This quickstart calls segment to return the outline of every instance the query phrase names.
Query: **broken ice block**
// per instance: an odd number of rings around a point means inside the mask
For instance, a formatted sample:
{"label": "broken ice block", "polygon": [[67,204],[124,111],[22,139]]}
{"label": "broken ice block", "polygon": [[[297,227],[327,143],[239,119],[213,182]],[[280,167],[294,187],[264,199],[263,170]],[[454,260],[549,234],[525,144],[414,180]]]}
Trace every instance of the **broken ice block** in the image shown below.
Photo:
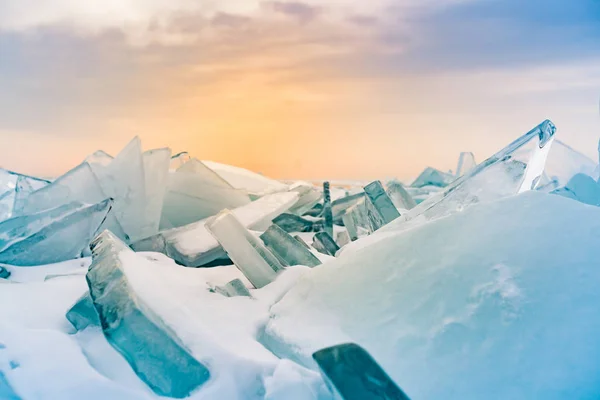
{"label": "broken ice block", "polygon": [[273,219],[273,223],[276,224],[286,232],[310,232],[315,230],[320,231],[322,227],[322,223],[321,220],[315,221],[292,214],[288,213],[283,213]]}
{"label": "broken ice block", "polygon": [[333,217],[334,221],[339,221],[344,213],[351,207],[364,201],[365,194],[362,190],[361,192],[344,197],[336,200],[332,202],[332,209]]}
{"label": "broken ice block", "polygon": [[289,212],[296,215],[301,216],[310,210],[318,203],[322,196],[322,193],[314,188],[314,186],[304,182],[298,182],[290,186],[289,190],[292,191],[298,192],[300,195],[298,202],[289,210]]}
{"label": "broken ice block", "polygon": [[456,173],[456,177],[461,177],[467,172],[475,168],[476,164],[474,154],[471,152],[461,152],[459,158]]}
{"label": "broken ice block", "polygon": [[[26,197],[24,206],[20,211],[19,215],[29,215],[56,208],[72,202],[77,202],[85,204],[97,204],[110,196],[105,195],[96,176],[88,163],[84,162],[58,178],[48,185],[32,193]],[[108,229],[119,237],[125,240],[129,239],[113,213],[110,213],[102,227],[104,229]]]}
{"label": "broken ice block", "polygon": [[549,152],[547,158],[544,168],[544,172],[536,190],[548,192],[561,187],[566,186],[570,179],[579,173],[591,176],[595,179],[598,177],[597,172],[597,163],[581,153],[562,142],[555,139]]}
{"label": "broken ice block", "polygon": [[86,157],[84,161],[90,164],[95,163],[93,164],[98,164],[104,166],[106,166],[111,163],[114,159],[114,157],[102,150],[98,150]]}
{"label": "broken ice block", "polygon": [[334,256],[340,248],[329,234],[323,231],[324,232],[319,232],[314,236],[313,241],[313,247],[320,252],[327,255]]}
{"label": "broken ice block", "polygon": [[324,225],[323,230],[333,237],[333,217],[331,205],[331,200],[330,185],[327,181],[323,183],[323,211]]}
{"label": "broken ice block", "polygon": [[347,343],[325,348],[314,353],[313,358],[318,365],[322,373],[327,380],[331,389],[344,400],[409,400],[408,396],[400,389],[383,369],[371,356],[366,350],[354,343]]}
{"label": "broken ice block", "polygon": [[[553,141],[556,128],[551,121],[546,120],[486,160],[479,164],[475,168],[453,182],[447,188],[424,201],[403,216],[406,221],[421,215],[426,219],[438,218],[461,210],[475,203],[491,201],[523,192],[536,189],[544,169],[545,162]],[[397,224],[393,224],[388,229],[395,229]]]}
{"label": "broken ice block", "polygon": [[453,175],[439,170],[431,167],[427,167],[415,180],[411,185],[413,187],[418,188],[426,186],[431,186],[444,187],[451,183],[456,177]]}
{"label": "broken ice block", "polygon": [[260,237],[268,248],[275,254],[280,256],[289,266],[299,265],[313,267],[321,264],[318,258],[313,254],[301,243],[291,236],[277,225],[272,224]]}
{"label": "broken ice block", "polygon": [[163,216],[175,227],[180,227],[214,215],[223,209],[238,207],[250,203],[250,199],[247,193],[241,190],[235,189],[218,175],[197,159],[191,159],[182,166],[175,172],[170,172],[168,180],[168,189],[166,193],[163,208]]}
{"label": "broken ice block", "polygon": [[105,165],[98,163],[91,163],[90,167],[98,179],[102,191],[106,196],[114,199],[113,212],[124,231],[132,241],[145,237],[153,233],[145,224],[146,198],[144,165],[141,148],[141,140],[135,136],[111,162]]}
{"label": "broken ice block", "polygon": [[48,218],[49,212],[43,212],[35,215],[18,217],[0,224],[0,233],[3,225],[11,227],[22,223],[17,240],[7,237],[0,253],[0,262],[13,265],[24,266],[33,266],[54,263],[80,257],[85,253],[91,240],[96,234],[112,208],[112,200],[108,199],[94,205],[82,206],[74,205],[69,213],[61,210],[57,219]]}
{"label": "broken ice block", "polygon": [[194,390],[208,380],[210,375],[208,369],[191,355],[176,335],[142,300],[132,289],[124,272],[124,267],[120,255],[131,250],[109,231],[105,231],[94,240],[91,246],[93,261],[86,276],[91,297],[100,320],[103,332],[107,340],[125,359],[131,366],[134,372],[158,395],[179,398],[187,397]]}
{"label": "broken ice block", "polygon": [[191,157],[188,152],[181,152],[177,154],[172,156],[170,161],[170,165],[169,169],[172,171],[175,171],[186,163],[191,160]]}
{"label": "broken ice block", "polygon": [[228,297],[237,297],[235,296],[252,297],[249,291],[240,279],[234,279],[226,284],[225,286],[221,287],[219,286],[215,289],[220,293]]}
{"label": "broken ice block", "polygon": [[338,232],[336,236],[336,242],[340,248],[344,247],[345,245],[350,243],[351,241],[349,234],[347,230],[343,230],[343,231]]}
{"label": "broken ice block", "polygon": [[275,255],[274,255],[264,246],[262,242],[246,229],[230,210],[224,210],[206,223],[206,227],[221,245],[236,266],[256,288],[260,288],[272,282],[276,277],[284,268]]}
{"label": "broken ice block", "polygon": [[5,267],[1,267],[0,265],[0,279],[7,279],[10,277],[11,273],[12,272],[8,271]]}
{"label": "broken ice block", "polygon": [[573,199],[582,203],[596,206],[600,206],[600,185],[590,176],[583,174],[577,174],[571,178],[565,187],[552,191],[551,194],[556,194]]}
{"label": "broken ice block", "polygon": [[294,238],[295,239],[301,244],[305,247],[310,250],[310,246],[298,235],[295,235]]}
{"label": "broken ice block", "polygon": [[10,218],[18,214],[19,210],[23,207],[23,201],[30,193],[43,187],[48,185],[49,181],[42,179],[20,174],[9,170],[0,169],[0,221]]}
{"label": "broken ice block", "polygon": [[358,233],[357,228],[354,217],[353,216],[350,211],[350,213],[346,213],[342,216],[342,220],[351,241],[354,241],[358,239]]}
{"label": "broken ice block", "polygon": [[142,237],[147,237],[155,234],[159,232],[160,223],[164,200],[167,187],[170,159],[171,161],[171,150],[167,148],[161,148],[147,151],[142,154],[145,183],[145,205],[142,231]]}
{"label": "broken ice block", "polygon": [[83,294],[69,310],[66,315],[67,320],[75,327],[78,332],[90,326],[99,326],[100,322],[98,315],[91,298],[88,290],[87,292]]}
{"label": "broken ice block", "polygon": [[374,231],[389,223],[400,216],[400,214],[390,198],[385,191],[380,181],[374,181],[363,188],[366,194],[367,211],[372,230]]}
{"label": "broken ice block", "polygon": [[28,196],[35,191],[47,186],[50,182],[45,180],[29,177],[23,175],[19,175],[16,183],[14,204],[13,209],[12,215],[19,215],[25,205],[25,202]]}
{"label": "broken ice block", "polygon": [[287,191],[289,189],[288,185],[243,168],[233,166],[210,161],[202,161],[206,166],[218,174],[234,188],[239,189],[249,194],[255,199],[259,198],[265,195],[274,193]]}
{"label": "broken ice block", "polygon": [[417,204],[413,198],[404,187],[402,183],[397,180],[391,180],[387,185],[387,193],[390,198],[397,209],[409,210],[415,207]]}

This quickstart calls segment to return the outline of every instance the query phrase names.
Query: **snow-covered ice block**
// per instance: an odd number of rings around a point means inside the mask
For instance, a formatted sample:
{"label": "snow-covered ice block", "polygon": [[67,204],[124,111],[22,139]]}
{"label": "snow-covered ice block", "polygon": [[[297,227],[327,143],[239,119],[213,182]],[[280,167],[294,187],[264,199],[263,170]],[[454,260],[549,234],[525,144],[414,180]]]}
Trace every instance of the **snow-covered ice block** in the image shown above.
{"label": "snow-covered ice block", "polygon": [[396,180],[393,180],[387,183],[387,188],[386,192],[397,209],[409,210],[415,207],[417,204],[413,198],[400,181]]}
{"label": "snow-covered ice block", "polygon": [[144,164],[142,156],[141,143],[140,139],[136,135],[114,159],[107,164],[93,162],[89,164],[94,174],[98,179],[102,191],[106,197],[114,198],[113,214],[119,222],[124,231],[132,241],[140,239],[153,234],[151,224],[147,226],[145,217],[146,205],[146,198]]}
{"label": "snow-covered ice block", "polygon": [[322,253],[327,255],[334,256],[340,248],[332,237],[328,233],[324,232],[319,232],[315,234],[313,238],[313,242],[312,246],[317,250]]}
{"label": "snow-covered ice block", "polygon": [[91,297],[101,322],[102,329],[107,340],[127,361],[139,377],[158,395],[181,398],[189,396],[191,392],[207,381],[210,375],[208,369],[191,355],[176,335],[142,300],[132,289],[125,274],[122,259],[123,253],[133,253],[128,247],[109,231],[105,231],[97,237],[91,245],[93,261],[86,276]]}
{"label": "snow-covered ice block", "polygon": [[322,348],[346,342],[355,342],[366,348],[403,390],[415,399],[568,399],[599,398],[600,348],[600,292],[597,288],[600,277],[597,261],[600,257],[600,209],[557,196],[531,191],[493,202],[478,204],[461,212],[404,231],[370,236],[371,243],[354,252],[345,252],[322,267],[313,269],[274,307],[262,342],[281,356],[312,366],[311,354]]}
{"label": "snow-covered ice block", "polygon": [[148,237],[159,232],[160,222],[167,185],[171,158],[171,150],[167,148],[148,150],[142,154],[144,171],[145,185],[145,202],[143,232],[143,237]]}
{"label": "snow-covered ice block", "polygon": [[[132,246],[137,250],[149,250],[162,252],[183,265],[194,267],[206,265],[220,258],[227,257],[217,241],[205,228],[206,219],[178,228],[168,230],[138,242]],[[271,224],[273,219],[293,206],[298,199],[298,193],[292,192],[283,192],[265,196],[257,200],[231,211],[246,228],[256,230],[266,230]],[[160,249],[165,243],[164,249]]]}
{"label": "snow-covered ice block", "polygon": [[414,181],[410,186],[417,188],[428,186],[445,187],[457,178],[454,175],[441,171],[432,167],[427,167]]}
{"label": "snow-covered ice block", "polygon": [[66,315],[67,320],[79,331],[83,330],[89,326],[100,326],[100,321],[92,300],[89,291],[80,297],[77,301],[69,310]]}
{"label": "snow-covered ice block", "polygon": [[22,216],[0,223],[0,234],[2,238],[2,247],[0,251],[0,262],[12,265],[25,266],[33,266],[54,263],[80,257],[86,253],[89,244],[111,211],[112,205],[112,199],[107,199],[97,204],[84,206],[76,203],[69,204],[56,209],[28,216]]}
{"label": "snow-covered ice block", "polygon": [[[61,176],[48,185],[32,193],[26,197],[24,206],[21,209],[19,215],[29,215],[57,208],[69,203],[76,202],[87,204],[96,204],[110,197],[103,192],[98,179],[87,162],[84,162]],[[110,213],[102,227],[104,229],[108,229],[122,239],[129,240],[121,225],[113,213]]]}
{"label": "snow-covered ice block", "polygon": [[214,215],[225,208],[235,208],[250,203],[250,198],[245,191],[234,188],[217,174],[197,159],[191,159],[174,172],[170,173],[168,179],[168,189],[166,193],[163,208],[163,217],[174,227],[180,227],[206,218]]}
{"label": "snow-covered ice block", "polygon": [[312,356],[329,383],[329,387],[344,400],[379,400],[383,399],[396,400],[409,400],[408,396],[404,393],[373,358],[366,350],[354,343],[346,343],[322,349],[316,352]]}
{"label": "snow-covered ice block", "polygon": [[221,287],[222,286],[218,286],[214,289],[220,293],[228,297],[234,297],[239,296],[252,297],[248,289],[241,280],[236,278],[225,285]]}
{"label": "snow-covered ice block", "polygon": [[550,193],[557,194],[589,205],[600,206],[600,185],[596,180],[589,176],[581,173],[578,173],[569,180],[566,186],[555,190]]}
{"label": "snow-covered ice block", "polygon": [[366,205],[368,217],[372,232],[391,222],[401,215],[390,198],[387,194],[380,181],[374,181],[364,187],[364,189],[366,196]]}
{"label": "snow-covered ice block", "polygon": [[206,227],[220,244],[236,266],[256,288],[260,288],[272,282],[276,277],[284,268],[276,256],[268,250],[262,242],[255,236],[247,230],[231,211],[224,210],[206,223]]}
{"label": "snow-covered ice block", "polygon": [[456,177],[462,176],[466,173],[473,169],[477,165],[475,159],[473,152],[461,152],[459,156],[456,172]]}
{"label": "snow-covered ice block", "polygon": [[250,194],[255,198],[274,193],[287,191],[289,189],[288,185],[243,168],[233,166],[210,161],[202,161],[207,167],[214,171],[236,189],[240,189]]}
{"label": "snow-covered ice block", "polygon": [[430,197],[408,212],[395,222],[386,226],[383,231],[402,229],[405,220],[409,220],[419,216],[427,220],[444,216],[461,210],[475,203],[491,201],[526,191],[536,189],[544,169],[546,158],[552,146],[556,129],[552,121],[546,120],[483,162],[479,164],[472,170],[454,181],[442,191]]}
{"label": "snow-covered ice block", "polygon": [[260,237],[267,247],[269,249],[275,254],[285,261],[289,266],[301,265],[313,267],[321,264],[320,260],[313,254],[301,243],[278,226],[278,225],[272,224]]}

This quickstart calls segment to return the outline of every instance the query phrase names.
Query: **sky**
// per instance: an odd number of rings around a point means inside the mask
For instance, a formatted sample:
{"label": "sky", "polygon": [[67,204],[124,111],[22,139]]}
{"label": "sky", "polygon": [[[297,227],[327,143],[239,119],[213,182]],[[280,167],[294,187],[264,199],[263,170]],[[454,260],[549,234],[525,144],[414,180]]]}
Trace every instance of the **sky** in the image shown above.
{"label": "sky", "polygon": [[558,126],[558,138],[596,160],[600,125],[600,0],[310,0],[288,1],[227,0],[0,0],[0,166],[20,172],[46,176],[62,174],[98,148],[115,155],[136,134],[146,148],[171,147],[173,152],[186,151],[199,158],[241,166],[280,179],[410,179],[428,165],[445,170],[455,169],[460,151],[473,151],[479,162],[548,117]]}

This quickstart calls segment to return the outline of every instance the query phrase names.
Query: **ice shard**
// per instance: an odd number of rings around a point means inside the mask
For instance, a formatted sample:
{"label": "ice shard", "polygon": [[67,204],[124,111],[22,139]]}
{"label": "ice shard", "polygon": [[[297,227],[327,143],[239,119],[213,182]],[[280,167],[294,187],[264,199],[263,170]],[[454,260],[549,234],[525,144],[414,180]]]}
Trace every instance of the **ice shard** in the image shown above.
{"label": "ice shard", "polygon": [[341,248],[348,244],[352,241],[349,234],[347,230],[341,230],[343,231],[338,232],[335,240],[339,247]]}
{"label": "ice shard", "polygon": [[13,209],[12,215],[20,215],[25,205],[26,200],[29,195],[37,190],[41,189],[49,184],[50,182],[45,180],[26,176],[22,175],[19,175],[16,183],[14,204]]}
{"label": "ice shard", "polygon": [[318,231],[322,230],[323,223],[321,219],[316,220],[316,221],[298,216],[293,214],[287,213],[283,213],[273,219],[273,223],[277,224],[280,227],[286,232],[305,232]]}
{"label": "ice shard", "polygon": [[289,190],[289,186],[283,183],[266,177],[262,175],[243,168],[233,166],[210,161],[203,161],[204,164],[219,175],[233,187],[241,190],[251,195],[254,200],[265,195],[270,194],[287,191]]}
{"label": "ice shard", "polygon": [[387,193],[393,203],[397,209],[409,210],[415,207],[417,204],[413,198],[408,192],[400,181],[396,180],[393,180],[387,183]]}
{"label": "ice shard", "polygon": [[469,171],[471,171],[476,165],[474,154],[471,152],[461,152],[460,154],[456,171],[456,177],[460,177]]}
{"label": "ice shard", "polygon": [[417,188],[428,186],[445,187],[457,178],[453,175],[439,170],[431,167],[427,167],[415,180],[410,186]]}
{"label": "ice shard", "polygon": [[[180,264],[192,267],[196,267],[208,265],[227,256],[216,240],[208,231],[205,225],[207,219],[181,227],[165,231],[153,236],[134,243],[133,248],[139,251],[145,250],[158,251],[167,255]],[[273,219],[293,206],[298,199],[298,192],[284,192],[264,196],[257,200],[237,208],[232,211],[246,228],[262,231],[267,229],[271,224]]]}
{"label": "ice shard", "polygon": [[86,277],[92,301],[99,317],[104,335],[109,343],[125,358],[139,378],[147,384],[156,394],[167,397],[184,398],[209,379],[210,374],[207,368],[192,356],[176,335],[153,310],[147,306],[131,287],[126,276],[121,256],[125,252],[132,252],[129,248],[110,232],[105,231],[94,240],[91,246],[93,260]]}
{"label": "ice shard", "polygon": [[172,156],[170,161],[170,165],[169,169],[172,171],[175,171],[186,163],[191,160],[191,157],[188,152],[181,152],[177,154]]}
{"label": "ice shard", "polygon": [[340,248],[331,236],[327,233],[323,231],[324,232],[318,232],[313,238],[313,247],[320,252],[327,255],[334,256]]}
{"label": "ice shard", "polygon": [[372,231],[374,231],[391,222],[401,215],[384,189],[380,181],[374,181],[363,188],[366,194],[366,199],[367,211]]}
{"label": "ice shard", "polygon": [[354,241],[358,239],[358,232],[354,216],[353,216],[351,211],[349,212],[344,214],[342,218],[343,223],[348,233],[349,237],[351,241]]}
{"label": "ice shard", "polygon": [[0,169],[0,221],[16,216],[22,208],[24,199],[32,192],[48,185],[49,181],[42,179],[20,174],[9,170]]}
{"label": "ice shard", "polygon": [[333,218],[331,202],[330,183],[327,181],[323,183],[323,213],[324,225],[323,230],[333,237]]}
{"label": "ice shard", "polygon": [[104,166],[106,166],[111,163],[114,159],[114,157],[102,150],[99,150],[86,157],[84,161],[90,164],[96,164]]}
{"label": "ice shard", "polygon": [[222,287],[219,286],[215,288],[217,292],[222,294],[227,297],[237,297],[235,296],[251,297],[250,292],[240,279],[234,279]]}
{"label": "ice shard", "polygon": [[597,163],[581,153],[562,142],[555,139],[549,152],[547,158],[544,168],[544,172],[538,186],[537,190],[548,192],[558,188],[566,186],[571,178],[578,174],[583,174],[588,175],[596,179],[598,176],[597,167]]}
{"label": "ice shard", "polygon": [[50,221],[46,224],[48,213],[41,213],[37,215],[18,217],[14,220],[5,221],[4,224],[14,226],[16,222],[21,222],[26,229],[20,231],[18,240],[5,239],[9,243],[5,242],[0,253],[0,262],[13,265],[24,266],[33,266],[54,263],[80,257],[87,252],[88,245],[100,228],[112,208],[112,200],[108,199],[96,204],[82,207],[76,206],[67,213],[62,214],[60,218]]}
{"label": "ice shard", "polygon": [[409,400],[408,396],[403,392],[366,350],[354,343],[346,343],[322,349],[313,354],[313,358],[332,390],[344,400]]}
{"label": "ice shard", "polygon": [[276,256],[271,253],[258,238],[248,231],[230,210],[224,210],[206,223],[206,227],[221,245],[236,266],[256,288],[260,288],[272,282],[276,277],[284,268]]}
{"label": "ice shard", "polygon": [[301,244],[305,247],[310,250],[310,246],[298,235],[295,235],[294,238],[295,239]]}
{"label": "ice shard", "polygon": [[206,218],[214,215],[225,208],[234,208],[250,203],[250,198],[246,192],[234,188],[208,167],[196,159],[191,159],[176,171],[169,174],[168,183],[168,189],[166,193],[163,208],[163,216],[175,227],[180,227]]}
{"label": "ice shard", "polygon": [[67,320],[79,331],[83,330],[89,326],[100,326],[100,321],[92,300],[89,291],[86,291],[69,310],[66,315]]}
{"label": "ice shard", "polygon": [[102,191],[106,196],[114,199],[113,213],[123,229],[132,241],[148,236],[152,230],[147,228],[145,222],[146,198],[144,164],[142,156],[141,143],[139,137],[135,137],[125,147],[111,162],[105,165],[98,163],[91,163],[90,167],[98,179]]}
{"label": "ice shard", "polygon": [[[442,191],[430,197],[404,215],[404,220],[409,220],[421,215],[426,219],[431,219],[441,217],[462,210],[470,205],[481,202],[487,202],[537,188],[544,169],[545,162],[553,141],[556,128],[551,121],[546,120],[486,160],[479,164],[475,168],[456,180]],[[403,225],[401,223],[388,225],[385,229],[393,230]]]}
{"label": "ice shard", "polygon": [[167,148],[161,148],[147,151],[142,154],[145,180],[145,196],[144,225],[142,231],[142,237],[148,237],[155,234],[159,231],[162,210],[167,187],[169,171],[169,166],[171,158],[171,150]]}
{"label": "ice shard", "polygon": [[600,206],[600,185],[596,180],[589,176],[584,174],[577,174],[569,180],[566,186],[553,191],[550,193],[561,195],[561,196],[573,199],[582,203],[596,206]]}
{"label": "ice shard", "polygon": [[301,243],[278,226],[278,225],[272,224],[260,237],[265,244],[267,248],[284,260],[289,266],[301,265],[313,267],[321,264],[320,260],[313,254]]}
{"label": "ice shard", "polygon": [[365,193],[362,191],[358,193],[343,197],[332,202],[332,209],[333,217],[334,221],[339,221],[346,210],[364,201],[365,197]]}
{"label": "ice shard", "polygon": [[[55,180],[50,184],[32,193],[26,197],[24,206],[18,215],[29,215],[57,208],[69,203],[76,202],[87,204],[96,204],[108,198],[103,191],[97,178],[89,164],[84,162],[66,173]],[[123,229],[113,213],[109,213],[108,217],[102,227],[104,229],[108,229],[122,239],[129,240]]]}
{"label": "ice shard", "polygon": [[322,193],[314,188],[314,186],[304,182],[298,182],[290,186],[289,190],[292,191],[298,192],[300,196],[298,202],[288,211],[291,213],[299,216],[303,215],[314,207],[320,200],[322,196]]}

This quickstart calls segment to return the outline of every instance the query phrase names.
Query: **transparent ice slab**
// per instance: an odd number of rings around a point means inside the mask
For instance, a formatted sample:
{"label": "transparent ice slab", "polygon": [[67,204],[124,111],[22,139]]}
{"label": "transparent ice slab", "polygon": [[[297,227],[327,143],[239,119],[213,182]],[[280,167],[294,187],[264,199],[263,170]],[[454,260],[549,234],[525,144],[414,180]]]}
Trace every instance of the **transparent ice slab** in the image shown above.
{"label": "transparent ice slab", "polygon": [[164,200],[167,188],[170,160],[171,162],[171,150],[167,148],[161,148],[147,151],[142,154],[145,180],[145,197],[144,224],[142,231],[142,237],[148,237],[159,232],[160,223]]}
{"label": "transparent ice slab", "polygon": [[333,237],[333,215],[332,211],[331,198],[330,185],[327,181],[323,183],[323,214],[324,223],[323,230]]}
{"label": "transparent ice slab", "polygon": [[227,297],[237,297],[235,296],[252,297],[248,289],[240,279],[235,279],[222,286],[218,286],[214,289],[220,293]]}
{"label": "transparent ice slab", "polygon": [[100,326],[100,321],[89,292],[90,291],[86,291],[69,310],[66,315],[67,320],[79,331],[83,330],[89,326]]}
{"label": "transparent ice slab", "polygon": [[380,181],[374,181],[364,187],[364,189],[366,196],[366,203],[367,213],[372,231],[375,231],[391,222],[401,215],[390,198],[387,194]]}
{"label": "transparent ice slab", "polygon": [[348,233],[349,237],[351,241],[354,241],[358,239],[358,232],[354,216],[352,215],[352,211],[348,212],[350,213],[345,213],[342,218],[343,223]]}
{"label": "transparent ice slab", "polygon": [[[551,121],[546,120],[483,162],[479,164],[472,170],[456,180],[442,191],[430,197],[404,215],[402,220],[409,220],[422,215],[426,220],[441,217],[461,210],[475,203],[491,201],[530,190],[534,190],[539,183],[544,169],[546,159],[552,145],[556,128]],[[402,221],[388,225],[385,229],[395,229],[401,226]]]}
{"label": "transparent ice slab", "polygon": [[324,232],[318,232],[313,238],[313,242],[312,246],[318,251],[326,255],[335,256],[337,252],[340,248],[332,237],[328,233]]}
{"label": "transparent ice slab", "polygon": [[170,169],[171,171],[175,171],[182,166],[187,162],[191,160],[191,157],[188,152],[181,152],[171,157],[170,166],[169,170]]}
{"label": "transparent ice slab", "polygon": [[250,199],[247,193],[242,190],[235,189],[217,174],[197,159],[191,159],[183,165],[175,172],[170,173],[168,179],[168,189],[166,193],[163,208],[163,216],[170,222],[173,227],[180,227],[206,218],[214,215],[225,208],[235,208],[250,203]]}
{"label": "transparent ice slab", "polygon": [[25,198],[32,192],[48,185],[49,181],[42,179],[20,174],[9,170],[0,169],[0,221],[10,218],[18,214],[22,208]]}
{"label": "transparent ice slab", "polygon": [[364,201],[365,197],[365,193],[361,191],[362,192],[357,193],[347,196],[343,197],[332,202],[332,209],[333,217],[334,221],[339,221],[344,213],[351,207]]}
{"label": "transparent ice slab", "polygon": [[460,154],[456,171],[456,176],[459,177],[463,176],[466,173],[472,170],[476,165],[474,154],[471,152],[462,152]]}
{"label": "transparent ice slab", "polygon": [[284,213],[273,219],[273,223],[277,224],[281,228],[286,232],[305,232],[318,231],[322,230],[323,223],[321,219],[317,220],[311,220],[292,214],[288,213]]}
{"label": "transparent ice slab", "polygon": [[[101,226],[112,208],[112,199],[107,199],[97,204],[82,207],[77,206],[69,212],[56,219],[52,220],[47,224],[40,223],[40,217],[44,222],[49,214],[43,213],[31,216],[15,217],[31,230],[21,231],[19,240],[11,241],[5,245],[0,253],[0,262],[13,265],[24,266],[32,266],[55,263],[80,257],[86,253],[90,242],[98,232]],[[4,222],[14,224],[15,221],[8,220]]]}
{"label": "transparent ice slab", "polygon": [[139,378],[143,381],[158,395],[179,398],[187,397],[193,391],[208,380],[210,376],[209,370],[191,355],[174,332],[142,300],[132,289],[125,274],[120,254],[131,251],[128,247],[109,231],[104,231],[91,243],[93,260],[86,277],[92,301],[99,316],[104,335],[109,343],[125,358]]}
{"label": "transparent ice slab", "polygon": [[415,207],[417,204],[413,198],[400,181],[396,180],[393,180],[387,183],[387,193],[390,198],[397,209],[409,210]]}
{"label": "transparent ice slab", "polygon": [[546,192],[566,186],[570,179],[579,174],[583,174],[588,175],[595,179],[599,178],[596,171],[597,163],[578,151],[572,148],[559,140],[555,139],[549,152],[544,168],[544,172],[537,189]]}
{"label": "transparent ice slab", "polygon": [[457,178],[453,175],[431,167],[427,167],[415,180],[410,186],[417,188],[427,186],[445,187]]}
{"label": "transparent ice slab", "polygon": [[296,215],[301,216],[313,208],[319,202],[322,197],[322,193],[314,187],[314,186],[304,182],[298,182],[298,183],[290,185],[289,191],[293,191],[298,192],[300,195],[298,202],[289,210],[289,212]]}
{"label": "transparent ice slab", "polygon": [[224,210],[206,223],[206,227],[219,243],[236,266],[256,288],[260,288],[272,282],[276,277],[284,268],[275,255],[271,253],[259,239],[247,230],[231,211]]}
{"label": "transparent ice slab", "polygon": [[285,261],[289,266],[301,265],[313,267],[321,264],[320,260],[313,254],[301,243],[278,226],[278,225],[272,224],[260,237],[268,249]]}

